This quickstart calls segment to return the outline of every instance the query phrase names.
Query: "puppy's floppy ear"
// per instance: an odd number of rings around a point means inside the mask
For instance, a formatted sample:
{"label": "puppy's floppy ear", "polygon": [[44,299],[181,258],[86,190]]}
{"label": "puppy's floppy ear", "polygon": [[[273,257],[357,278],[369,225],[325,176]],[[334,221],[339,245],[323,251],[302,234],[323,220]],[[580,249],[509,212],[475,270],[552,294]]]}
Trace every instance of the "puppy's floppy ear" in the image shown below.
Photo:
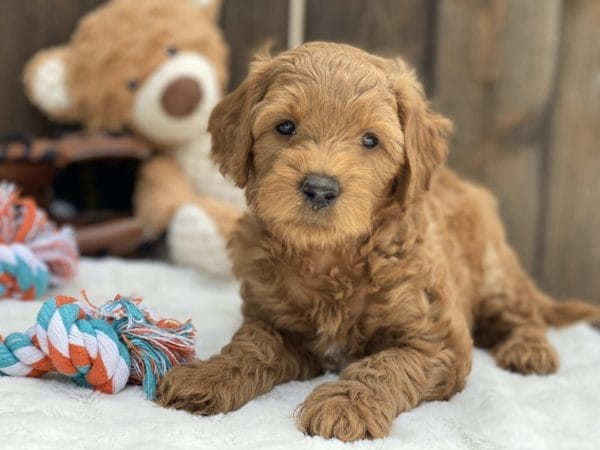
{"label": "puppy's floppy ear", "polygon": [[429,188],[431,179],[436,170],[445,160],[447,156],[447,135],[452,131],[452,123],[447,119],[431,111],[429,103],[426,99],[423,89],[412,69],[400,59],[388,61],[392,86],[397,102],[399,120],[402,127],[405,139],[405,164],[399,176],[398,182],[402,198],[406,200]]}
{"label": "puppy's floppy ear", "polygon": [[253,109],[264,97],[274,77],[272,60],[262,57],[251,64],[250,73],[237,89],[223,98],[221,102],[214,108],[210,117],[208,129],[212,137],[212,158],[219,166],[221,172],[232,179],[241,188],[246,186],[252,162],[252,149],[254,141],[251,130]]}

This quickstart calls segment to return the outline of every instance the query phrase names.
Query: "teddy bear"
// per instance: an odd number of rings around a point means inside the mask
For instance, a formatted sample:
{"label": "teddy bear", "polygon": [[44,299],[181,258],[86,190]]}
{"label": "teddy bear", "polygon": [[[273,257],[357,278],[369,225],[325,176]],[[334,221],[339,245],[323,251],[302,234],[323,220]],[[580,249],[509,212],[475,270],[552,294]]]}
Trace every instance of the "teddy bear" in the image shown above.
{"label": "teddy bear", "polygon": [[28,98],[52,120],[65,123],[78,123],[90,130],[118,131],[131,130],[156,148],[156,155],[142,165],[137,178],[133,202],[136,216],[140,219],[147,237],[154,238],[165,232],[171,258],[178,263],[192,266],[211,274],[227,276],[231,273],[226,247],[227,237],[243,210],[245,203],[242,191],[219,173],[210,158],[211,138],[207,130],[207,123],[212,109],[220,99],[228,80],[228,50],[217,24],[220,0],[110,0],[82,18],[67,44],[38,52],[27,64],[24,71],[24,83]]}

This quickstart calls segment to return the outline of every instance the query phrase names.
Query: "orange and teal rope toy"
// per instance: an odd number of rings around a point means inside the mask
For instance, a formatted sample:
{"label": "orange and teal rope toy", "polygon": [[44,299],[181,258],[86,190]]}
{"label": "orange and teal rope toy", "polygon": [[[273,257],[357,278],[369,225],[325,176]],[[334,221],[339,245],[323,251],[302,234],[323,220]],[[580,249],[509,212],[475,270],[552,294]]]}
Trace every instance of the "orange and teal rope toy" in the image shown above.
{"label": "orange and teal rope toy", "polygon": [[27,332],[10,334],[3,341],[0,337],[0,375],[34,377],[39,377],[48,372],[57,371],[73,379],[77,384],[107,393],[118,393],[127,383],[142,384],[146,397],[153,400],[158,381],[172,367],[192,360],[195,356],[195,330],[190,321],[182,323],[169,319],[159,319],[153,316],[148,309],[142,306],[140,299],[118,297],[98,308],[86,301],[81,301],[71,297],[59,296],[45,301],[38,315],[36,322]]}
{"label": "orange and teal rope toy", "polygon": [[58,230],[48,219],[46,213],[38,207],[32,198],[19,198],[14,185],[0,181],[0,298],[11,298],[30,300],[41,297],[51,285],[56,287],[75,274],[78,261],[78,253],[73,231],[67,227]]}

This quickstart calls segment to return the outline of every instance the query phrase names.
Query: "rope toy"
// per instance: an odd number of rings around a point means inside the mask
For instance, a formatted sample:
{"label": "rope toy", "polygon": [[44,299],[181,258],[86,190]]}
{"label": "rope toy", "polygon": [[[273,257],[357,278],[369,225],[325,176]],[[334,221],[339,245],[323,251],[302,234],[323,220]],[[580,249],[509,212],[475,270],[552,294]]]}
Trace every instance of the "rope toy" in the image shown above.
{"label": "rope toy", "polygon": [[28,377],[40,377],[48,372],[56,371],[69,377],[79,385],[112,394],[121,391],[127,383],[142,384],[147,399],[154,399],[158,380],[172,367],[195,358],[195,329],[189,320],[185,324],[169,319],[156,319],[141,303],[141,299],[125,298],[119,296],[100,307],[93,306],[84,295],[85,301],[65,296],[58,296],[45,301],[37,317],[36,323],[25,333],[12,333],[3,340],[0,336],[0,375]]}
{"label": "rope toy", "polygon": [[75,274],[77,264],[78,254],[73,231],[69,228],[56,229],[55,225],[49,221],[45,212],[38,208],[34,200],[27,198],[19,198],[13,184],[2,182],[0,186],[0,299],[6,297],[29,300],[42,296],[50,285],[58,286]]}

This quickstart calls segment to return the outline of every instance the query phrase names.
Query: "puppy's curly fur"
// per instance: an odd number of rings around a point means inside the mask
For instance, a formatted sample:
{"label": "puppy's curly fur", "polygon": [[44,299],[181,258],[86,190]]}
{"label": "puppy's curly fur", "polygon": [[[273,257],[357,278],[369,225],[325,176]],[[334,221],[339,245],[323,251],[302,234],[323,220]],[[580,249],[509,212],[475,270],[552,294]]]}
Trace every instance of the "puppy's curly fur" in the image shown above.
{"label": "puppy's curly fur", "polygon": [[[340,380],[319,385],[297,409],[298,424],[308,434],[347,441],[387,436],[393,418],[423,401],[447,399],[462,389],[470,369],[473,341],[490,349],[501,367],[519,372],[545,374],[556,371],[559,361],[545,334],[546,325],[563,325],[581,319],[600,320],[600,309],[578,302],[555,303],[536,288],[507,244],[491,193],[463,180],[442,166],[447,153],[446,138],[452,124],[432,111],[413,72],[400,60],[386,60],[345,45],[312,42],[272,59],[264,57],[255,62],[246,81],[215,108],[209,125],[214,139],[213,154],[223,171],[245,189],[250,208],[230,240],[235,272],[241,283],[244,323],[220,355],[172,370],[159,385],[157,401],[162,405],[206,415],[234,410],[281,382],[311,378],[326,370],[340,370]],[[299,188],[307,174],[324,174],[338,181],[340,195],[329,207],[313,209]],[[283,121],[294,121],[297,130],[291,135],[278,134],[275,126]],[[365,132],[378,137],[378,145],[370,150],[361,144]]]}

